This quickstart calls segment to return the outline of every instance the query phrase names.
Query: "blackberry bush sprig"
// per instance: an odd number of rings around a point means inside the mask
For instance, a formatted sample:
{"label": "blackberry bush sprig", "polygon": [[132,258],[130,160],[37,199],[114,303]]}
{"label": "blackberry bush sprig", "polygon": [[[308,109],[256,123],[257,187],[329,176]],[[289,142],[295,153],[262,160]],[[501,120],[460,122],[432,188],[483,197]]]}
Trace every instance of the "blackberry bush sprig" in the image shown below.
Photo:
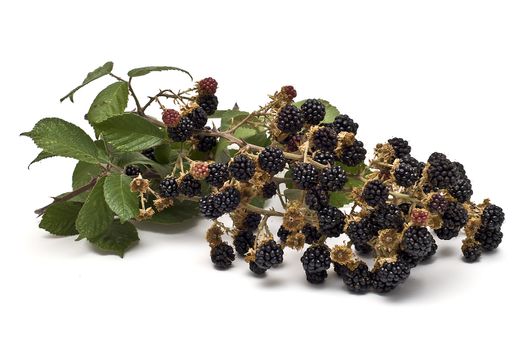
{"label": "blackberry bush sprig", "polygon": [[[331,264],[350,292],[389,292],[406,281],[412,268],[419,268],[421,262],[438,255],[435,237],[446,240],[463,234],[461,249],[465,262],[478,261],[483,252],[498,248],[503,239],[502,226],[505,216],[502,209],[486,200],[478,204],[474,203],[472,184],[463,164],[441,153],[432,153],[425,163],[411,157],[411,145],[404,139],[395,137],[377,145],[369,162],[365,163],[367,152],[362,141],[356,138],[359,124],[323,99],[295,100],[299,94],[290,84],[275,91],[256,111],[242,111],[236,106],[228,110],[218,105],[217,81],[210,77],[198,80],[183,87],[168,87],[141,99],[132,85],[139,83],[139,77],[158,71],[178,72],[192,80],[191,75],[183,69],[170,66],[142,67],[130,70],[126,79],[114,74],[112,61],[90,72],[86,82],[63,97],[73,100],[74,92],[96,79],[116,79],[96,96],[86,116],[95,133],[87,133],[73,124],[59,118],[46,118],[39,121],[31,131],[21,134],[31,138],[42,151],[32,163],[56,156],[76,159],[72,191],[55,197],[52,203],[35,211],[42,216],[40,227],[56,235],[84,238],[98,248],[122,255],[140,240],[134,223],[145,220],[163,224],[176,223],[202,216],[213,221],[205,237],[211,249],[211,260],[220,270],[229,267],[235,260],[235,249],[255,275],[270,275],[272,267],[282,264],[285,250],[299,250],[306,280],[315,284],[324,282]],[[334,238],[342,236],[349,240],[334,246]],[[358,254],[366,254],[366,263],[359,259]],[[275,233],[271,227],[280,227]]]}

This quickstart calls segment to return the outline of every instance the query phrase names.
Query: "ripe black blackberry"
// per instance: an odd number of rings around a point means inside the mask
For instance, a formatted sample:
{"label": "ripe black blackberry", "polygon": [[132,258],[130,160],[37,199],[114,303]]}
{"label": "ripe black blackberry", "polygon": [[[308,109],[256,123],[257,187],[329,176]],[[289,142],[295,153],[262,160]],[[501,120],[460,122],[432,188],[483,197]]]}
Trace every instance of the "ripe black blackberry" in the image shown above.
{"label": "ripe black blackberry", "polygon": [[241,230],[234,238],[233,240],[233,244],[235,248],[237,253],[243,256],[248,252],[250,248],[254,246],[255,240],[256,238],[253,232],[248,230]]}
{"label": "ripe black blackberry", "polygon": [[178,192],[188,197],[199,196],[201,195],[201,183],[197,180],[191,175],[190,174],[186,174],[181,180],[179,184],[178,185]]}
{"label": "ripe black blackberry", "polygon": [[134,165],[127,165],[124,170],[126,176],[135,177],[139,175],[141,172],[140,168],[138,166]]}
{"label": "ripe black blackberry", "polygon": [[482,253],[481,246],[479,243],[477,244],[463,244],[461,248],[463,256],[464,261],[469,262],[469,263],[476,262],[480,257]]}
{"label": "ripe black blackberry", "polygon": [[274,175],[280,172],[285,168],[286,162],[282,150],[278,148],[267,146],[264,150],[259,153],[258,158],[258,163],[261,169],[267,172],[272,175]]}
{"label": "ripe black blackberry", "polygon": [[143,155],[151,160],[156,161],[155,151],[154,148],[149,148],[147,149],[142,151],[142,153]]}
{"label": "ripe black blackberry", "polygon": [[371,278],[372,276],[367,266],[364,262],[360,262],[354,269],[347,268],[342,275],[343,282],[351,292],[358,293],[364,293],[368,291],[371,286]]}
{"label": "ripe black blackberry", "polygon": [[338,191],[342,190],[346,183],[348,178],[346,172],[339,166],[334,166],[332,167],[326,168],[322,170],[319,176],[319,182],[321,187],[328,191]]}
{"label": "ripe black blackberry", "polygon": [[402,212],[405,216],[409,215],[412,204],[413,203],[408,202],[406,202],[398,205],[398,206]]}
{"label": "ripe black blackberry", "polygon": [[495,229],[485,227],[481,227],[475,234],[475,240],[480,243],[482,248],[486,251],[491,251],[497,248],[502,241],[503,237],[503,234],[499,228]]}
{"label": "ripe black blackberry", "polygon": [[314,149],[330,152],[334,151],[336,147],[337,143],[337,135],[336,131],[332,128],[328,126],[324,126],[318,128],[313,134],[311,140],[313,148]]}
{"label": "ripe black blackberry", "polygon": [[292,167],[292,178],[298,188],[306,190],[314,188],[318,183],[319,177],[317,169],[309,163],[305,163],[297,162]]}
{"label": "ripe black blackberry", "polygon": [[454,163],[449,160],[445,155],[440,153],[435,152],[428,158],[428,176],[430,184],[435,188],[440,189],[445,189],[456,183],[460,178],[460,174],[459,170]]}
{"label": "ripe black blackberry", "polygon": [[231,173],[232,177],[240,181],[245,182],[249,181],[255,173],[255,164],[253,160],[248,156],[244,154],[239,155],[235,156],[229,165],[229,172]]}
{"label": "ripe black blackberry", "polygon": [[396,137],[388,140],[388,144],[391,145],[394,150],[396,159],[397,158],[402,158],[408,155],[410,155],[411,149],[407,141],[401,138],[396,138]]}
{"label": "ripe black blackberry", "polygon": [[449,193],[459,202],[462,203],[469,201],[473,193],[471,181],[467,177],[462,178],[448,188]]}
{"label": "ripe black blackberry", "polygon": [[301,111],[296,107],[292,105],[286,105],[279,113],[276,121],[278,129],[286,133],[296,133],[301,130],[305,122],[304,117]]}
{"label": "ripe black blackberry", "polygon": [[[378,230],[368,218],[363,218],[359,221],[350,221],[347,230],[347,234],[352,242],[358,247],[366,246],[370,240],[378,235]],[[361,249],[366,250],[365,247]]]}
{"label": "ripe black blackberry", "polygon": [[343,232],[345,224],[345,215],[337,208],[332,206],[328,206],[321,209],[318,213],[319,225],[319,229],[320,233],[329,237],[338,237]]}
{"label": "ripe black blackberry", "polygon": [[410,275],[410,269],[408,265],[401,260],[394,262],[387,262],[382,264],[378,269],[373,272],[372,281],[372,285],[375,290],[380,293],[385,293],[389,292],[395,288],[401,283],[405,281]]}
{"label": "ripe black blackberry", "polygon": [[211,249],[210,256],[211,256],[211,260],[215,265],[217,267],[223,269],[230,267],[235,259],[234,252],[233,248],[228,244],[226,242],[222,242]]}
{"label": "ripe black blackberry", "polygon": [[326,245],[323,244],[319,245],[313,245],[306,249],[304,253],[301,258],[301,260],[304,270],[309,273],[314,273],[326,270],[330,268],[331,261],[329,248]]}
{"label": "ripe black blackberry", "polygon": [[428,260],[437,252],[438,246],[436,243],[437,242],[434,242],[431,247],[431,249],[428,255],[425,256],[421,261],[423,262]]}
{"label": "ripe black blackberry", "polygon": [[266,271],[267,269],[262,268],[258,266],[255,262],[250,262],[249,264],[249,268],[254,274],[259,275],[263,275]]}
{"label": "ripe black blackberry", "polygon": [[261,214],[250,212],[245,216],[241,224],[241,228],[247,230],[251,231],[255,231],[258,227],[261,220]]}
{"label": "ripe black blackberry", "polygon": [[286,137],[281,143],[285,145],[286,145],[286,151],[291,152],[296,152],[299,148],[303,135],[302,133],[299,133],[295,134],[291,134]]}
{"label": "ripe black blackberry", "polygon": [[306,272],[306,279],[309,283],[314,284],[319,284],[323,283],[326,278],[327,278],[328,274],[326,270],[321,270],[323,271],[312,273],[310,273]]}
{"label": "ripe black blackberry", "polygon": [[222,205],[226,213],[232,212],[234,210],[238,207],[240,203],[241,197],[240,191],[237,188],[233,187],[228,187],[219,193],[222,197]]}
{"label": "ripe black blackberry", "polygon": [[230,179],[230,173],[227,164],[223,163],[212,163],[208,166],[209,174],[206,179],[207,183],[213,186],[218,188],[222,187],[224,183]]}
{"label": "ripe black blackberry", "polygon": [[200,199],[199,204],[200,211],[202,215],[208,218],[215,219],[226,213],[228,213],[236,209],[240,202],[240,193],[235,187],[230,187],[218,193],[204,196]]}
{"label": "ripe black blackberry", "polygon": [[332,124],[334,128],[338,133],[343,132],[349,132],[355,134],[357,133],[358,127],[359,125],[355,122],[347,115],[340,115],[336,116],[334,121]]}
{"label": "ripe black blackberry", "polygon": [[272,181],[273,182],[269,182],[263,185],[262,190],[262,194],[263,198],[267,198],[265,199],[271,198],[276,194],[277,190],[277,185],[276,183]]}
{"label": "ripe black blackberry", "polygon": [[275,241],[271,239],[260,246],[256,251],[255,258],[255,262],[260,268],[267,269],[280,264],[283,262],[283,250]]}
{"label": "ripe black blackberry", "polygon": [[402,242],[402,249],[410,255],[421,259],[429,254],[435,241],[428,229],[424,227],[415,226],[411,226],[404,232]]}
{"label": "ripe black blackberry", "polygon": [[357,140],[356,139],[352,145],[346,145],[341,147],[338,153],[339,160],[344,164],[348,166],[355,166],[364,161],[366,156],[366,150],[362,141]]}
{"label": "ripe black blackberry", "polygon": [[167,128],[167,131],[169,138],[176,142],[183,142],[190,138],[195,128],[193,121],[189,117],[181,118],[177,126]]}
{"label": "ripe black blackberry", "polygon": [[335,163],[335,156],[333,152],[328,152],[319,150],[315,152],[314,151],[312,158],[314,160],[324,165],[329,165],[333,166]]}
{"label": "ripe black blackberry", "polygon": [[424,165],[411,156],[405,156],[400,159],[398,163],[393,169],[392,174],[397,184],[401,186],[408,187],[413,186],[421,177]]}
{"label": "ripe black blackberry", "polygon": [[369,205],[375,207],[384,204],[388,198],[389,194],[389,190],[387,186],[383,182],[379,180],[373,180],[368,182],[364,185],[363,190],[361,195],[363,200]]}
{"label": "ripe black blackberry", "polygon": [[303,104],[300,109],[305,119],[306,123],[310,124],[315,125],[319,124],[324,119],[326,112],[325,107],[321,101],[317,99],[307,99]]}
{"label": "ripe black blackberry", "polygon": [[312,210],[316,210],[316,211],[320,210],[325,207],[329,204],[329,193],[325,190],[320,187],[316,187],[307,191],[306,190],[305,199],[305,204]]}
{"label": "ripe black blackberry", "polygon": [[347,273],[348,269],[349,270],[347,266],[343,265],[333,261],[332,263],[333,265],[334,270],[339,277],[343,277],[343,275]]}
{"label": "ripe black blackberry", "polygon": [[428,205],[430,211],[442,214],[444,213],[449,203],[447,199],[442,195],[438,193],[436,193],[431,195]]}
{"label": "ripe black blackberry", "polygon": [[286,241],[288,236],[292,234],[292,232],[286,229],[282,226],[281,225],[278,231],[277,230],[277,235],[280,240],[280,242],[285,243]]}
{"label": "ripe black blackberry", "polygon": [[301,232],[304,234],[305,238],[305,242],[308,244],[313,244],[317,242],[322,236],[320,232],[319,232],[317,228],[309,224],[307,224],[302,228]]}
{"label": "ripe black blackberry", "polygon": [[496,205],[490,204],[483,210],[481,217],[481,226],[486,229],[500,229],[504,221],[505,217],[504,213],[501,207]]}
{"label": "ripe black blackberry", "polygon": [[194,129],[198,130],[203,128],[206,124],[208,119],[208,116],[204,109],[200,107],[193,109],[189,114],[188,114],[186,118],[190,119],[193,123],[193,125]]}
{"label": "ripe black blackberry", "polygon": [[373,210],[368,217],[370,222],[375,228],[379,230],[386,229],[391,229],[402,230],[405,223],[405,219],[401,210],[398,206],[391,204],[387,204],[378,207]]}
{"label": "ripe black blackberry", "polygon": [[[208,135],[204,135],[200,134],[195,137],[197,150],[201,152],[208,152],[210,151],[216,146],[218,142],[217,137]],[[204,130],[209,131],[212,129],[209,127],[204,127]]]}
{"label": "ripe black blackberry", "polygon": [[416,256],[411,255],[404,251],[399,251],[397,255],[397,259],[403,261],[411,269],[417,266],[422,260],[423,259]]}
{"label": "ripe black blackberry", "polygon": [[178,186],[175,178],[171,177],[166,177],[160,182],[159,187],[159,193],[161,197],[166,198],[173,198],[177,196],[178,194]]}
{"label": "ripe black blackberry", "polygon": [[218,98],[214,95],[199,95],[197,99],[197,104],[204,110],[208,117],[212,115],[216,112],[218,105]]}
{"label": "ripe black blackberry", "polygon": [[439,239],[444,240],[449,240],[458,236],[460,231],[460,229],[455,228],[451,228],[443,226],[443,227],[434,230],[435,233]]}
{"label": "ripe black blackberry", "polygon": [[442,216],[444,228],[445,227],[452,229],[461,229],[466,223],[468,219],[468,215],[467,211],[462,204],[455,202],[450,202]]}

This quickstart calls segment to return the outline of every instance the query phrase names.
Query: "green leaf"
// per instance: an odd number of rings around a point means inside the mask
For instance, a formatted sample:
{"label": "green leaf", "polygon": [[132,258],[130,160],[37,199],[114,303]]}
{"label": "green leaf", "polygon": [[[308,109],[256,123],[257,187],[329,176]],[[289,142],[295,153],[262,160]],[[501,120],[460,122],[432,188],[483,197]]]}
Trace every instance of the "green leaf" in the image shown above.
{"label": "green leaf", "polygon": [[199,213],[199,207],[197,202],[187,201],[180,202],[176,200],[173,206],[153,215],[149,221],[161,224],[174,224],[178,223],[197,217]]}
{"label": "green leaf", "polygon": [[84,80],[81,85],[80,85],[71,91],[65,96],[60,99],[60,103],[61,102],[67,98],[69,98],[71,102],[74,102],[73,97],[74,93],[78,90],[84,86],[97,79],[106,75],[110,74],[113,68],[113,62],[108,61],[104,65],[97,68],[93,71],[87,74],[86,78]]}
{"label": "green leaf", "polygon": [[235,136],[240,139],[246,139],[255,135],[256,135],[257,132],[258,131],[252,128],[242,126],[235,130],[234,135]]}
{"label": "green leaf", "polygon": [[183,69],[175,67],[169,66],[148,66],[146,67],[142,67],[133,69],[128,72],[128,76],[131,77],[136,77],[145,75],[155,71],[160,71],[173,70],[180,71],[186,74],[193,80],[193,78],[189,72]]}
{"label": "green leaf", "polygon": [[330,197],[329,204],[338,208],[350,203],[354,201],[353,200],[350,196],[343,192],[332,192],[331,194],[330,192]]}
{"label": "green leaf", "polygon": [[132,180],[130,177],[123,174],[111,174],[105,179],[104,186],[104,196],[107,204],[112,211],[117,214],[122,222],[129,220],[137,216],[139,212],[138,205],[138,198],[136,193],[131,192],[130,188],[130,184]]}
{"label": "green leaf", "polygon": [[92,103],[88,112],[88,118],[91,123],[100,123],[112,117],[123,113],[128,103],[128,83],[119,81],[108,86],[97,95]]}
{"label": "green leaf", "polygon": [[249,113],[247,112],[241,111],[234,109],[230,110],[217,110],[212,116],[212,118],[216,118],[221,120],[220,128],[221,130],[225,130],[229,128],[232,122],[232,119],[235,118],[249,115]]}
{"label": "green leaf", "polygon": [[113,220],[114,215],[105,200],[104,195],[104,184],[105,178],[101,177],[89,194],[84,204],[79,213],[75,224],[76,228],[82,237],[90,239],[97,236],[105,232]]}
{"label": "green leaf", "polygon": [[38,147],[47,152],[58,156],[69,157],[84,161],[90,163],[98,163],[99,161],[97,156],[98,152],[95,144],[91,138],[80,128],[73,124],[58,118],[44,118],[36,123],[33,129],[20,135],[30,137]]}
{"label": "green leaf", "polygon": [[[323,122],[325,123],[329,123],[333,122],[336,116],[340,115],[340,111],[328,101],[321,99],[319,100],[324,104],[326,112],[325,118],[324,118]],[[304,104],[306,100],[301,100],[303,101],[299,101],[294,104],[296,107],[300,107]]]}
{"label": "green leaf", "polygon": [[[94,178],[98,177],[102,173],[102,168],[98,165],[79,161],[76,166],[73,172],[72,179],[72,185],[73,191],[87,184]],[[84,192],[73,198],[76,200],[85,201],[88,195],[88,192]]]}
{"label": "green leaf", "polygon": [[166,164],[170,162],[171,148],[170,144],[164,143],[155,148],[155,157],[157,162],[162,164]]}
{"label": "green leaf", "polygon": [[227,147],[229,146],[229,142],[225,139],[224,138],[220,138],[215,151],[215,161],[224,163],[228,162],[231,157],[231,155]]}
{"label": "green leaf", "polygon": [[164,133],[157,127],[138,115],[133,113],[125,113],[121,115],[113,117],[97,125],[105,140],[114,146],[117,150],[124,151],[139,151],[156,146],[162,143],[164,139]]}
{"label": "green leaf", "polygon": [[266,199],[265,198],[256,196],[257,197],[252,198],[250,202],[250,204],[256,207],[260,208],[264,208],[266,201]]}
{"label": "green leaf", "polygon": [[46,210],[39,225],[39,227],[54,235],[65,236],[69,236],[79,234],[75,227],[75,221],[82,206],[80,203],[72,202],[60,202],[52,205],[48,208]]}
{"label": "green leaf", "polygon": [[291,189],[289,188],[284,190],[284,196],[289,200],[301,200],[301,199],[303,195],[303,191],[298,189]]}
{"label": "green leaf", "polygon": [[139,241],[138,233],[135,227],[130,222],[120,223],[114,220],[107,229],[101,234],[87,239],[99,249],[116,254],[123,258],[125,252],[134,244]]}
{"label": "green leaf", "polygon": [[45,151],[41,151],[34,160],[29,163],[28,168],[29,169],[31,165],[42,160],[56,156],[53,154]]}
{"label": "green leaf", "polygon": [[138,164],[147,165],[151,166],[157,173],[163,177],[170,173],[170,166],[160,164],[146,157],[142,154],[138,152],[126,152],[122,153],[115,154],[114,158],[114,162],[119,166],[123,168],[128,165],[134,165]]}

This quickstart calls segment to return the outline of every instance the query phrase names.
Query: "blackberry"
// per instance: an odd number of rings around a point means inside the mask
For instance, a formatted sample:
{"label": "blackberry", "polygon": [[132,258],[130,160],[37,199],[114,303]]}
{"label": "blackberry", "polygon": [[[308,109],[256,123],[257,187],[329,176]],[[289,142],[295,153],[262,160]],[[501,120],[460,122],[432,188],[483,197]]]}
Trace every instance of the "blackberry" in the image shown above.
{"label": "blackberry", "polygon": [[267,182],[262,188],[262,194],[263,198],[267,198],[265,199],[271,198],[276,194],[277,190],[277,184],[274,182]]}
{"label": "blackberry", "polygon": [[267,146],[264,150],[259,153],[258,158],[258,163],[261,169],[272,175],[274,175],[280,172],[285,168],[286,162],[282,150],[278,148]]}
{"label": "blackberry", "polygon": [[312,159],[323,165],[328,165],[333,166],[335,163],[335,157],[334,153],[319,150],[313,153]]}
{"label": "blackberry", "polygon": [[415,256],[412,255],[404,251],[400,251],[397,256],[397,259],[400,260],[406,264],[411,269],[415,267],[421,262],[422,258]]}
{"label": "blackberry", "polygon": [[391,145],[394,150],[396,159],[397,158],[402,158],[406,156],[410,155],[411,149],[407,141],[401,138],[396,138],[396,137],[388,140],[389,145]]}
{"label": "blackberry", "polygon": [[469,263],[476,262],[480,257],[482,252],[480,244],[463,244],[461,248],[464,260]]}
{"label": "blackberry", "polygon": [[319,284],[323,283],[326,278],[327,278],[328,274],[326,270],[321,270],[323,271],[312,273],[310,273],[306,272],[306,278],[309,283],[314,284]]}
{"label": "blackberry", "polygon": [[337,208],[332,206],[328,206],[321,209],[318,213],[319,225],[319,229],[320,233],[329,237],[337,237],[343,232],[345,223],[345,215]]}
{"label": "blackberry", "polygon": [[250,262],[249,264],[249,268],[254,274],[259,275],[263,275],[266,271],[267,269],[262,268],[258,266],[255,262]]}
{"label": "blackberry", "polygon": [[375,290],[380,293],[384,293],[389,292],[395,288],[401,283],[405,281],[410,275],[410,269],[408,265],[401,260],[399,260],[395,262],[387,262],[385,263],[373,273],[372,280],[372,285]]}
{"label": "blackberry", "polygon": [[412,204],[408,202],[406,202],[398,205],[398,206],[403,214],[406,216],[409,215],[409,214]]}
{"label": "blackberry", "polygon": [[208,218],[215,219],[226,213],[228,213],[236,209],[240,202],[240,192],[236,188],[230,187],[217,194],[213,194],[202,197],[199,202],[200,211],[204,216]]}
{"label": "blackberry", "polygon": [[210,252],[211,260],[215,265],[217,267],[223,269],[230,267],[235,259],[233,248],[228,244],[226,242],[222,242],[211,249],[211,254]]}
{"label": "blackberry", "polygon": [[443,226],[443,227],[434,230],[435,233],[439,239],[444,240],[449,240],[458,236],[460,231],[460,229],[455,228],[451,228]]}
{"label": "blackberry", "polygon": [[358,293],[366,293],[371,286],[371,278],[372,276],[366,264],[361,262],[352,270],[347,268],[342,275],[343,282],[351,292]]}
{"label": "blackberry", "polygon": [[269,240],[263,244],[257,249],[256,253],[255,262],[260,268],[267,269],[280,264],[283,262],[283,255],[284,253],[281,247],[273,240]]}
{"label": "blackberry", "polygon": [[249,156],[242,154],[235,156],[229,165],[229,170],[233,178],[243,182],[246,182],[251,179],[255,172],[255,164],[253,160]]}
{"label": "blackberry", "polygon": [[329,193],[325,190],[320,187],[316,187],[312,189],[305,192],[305,204],[312,210],[320,210],[325,207],[329,204]]}
{"label": "blackberry", "polygon": [[341,162],[348,166],[355,166],[364,161],[366,156],[366,150],[362,142],[356,139],[352,145],[346,145],[342,146],[338,155]]}
{"label": "blackberry", "polygon": [[351,119],[348,115],[342,115],[344,114],[336,116],[334,121],[332,124],[337,133],[344,132],[349,132],[355,134],[356,134],[358,129],[359,125]]}
{"label": "blackberry", "polygon": [[206,179],[207,183],[215,187],[220,188],[224,183],[230,179],[230,175],[228,165],[224,163],[212,163],[208,166],[209,174]]}
{"label": "blackberry", "polygon": [[402,158],[400,158],[399,163],[393,169],[392,174],[397,184],[401,186],[408,187],[413,186],[421,177],[423,169],[423,163],[418,162],[416,159],[410,156],[405,156]]}
{"label": "blackberry", "polygon": [[[217,144],[218,142],[217,137],[203,134],[200,134],[196,136],[196,146],[198,151],[203,152],[208,152],[212,150]],[[204,130],[209,131],[212,129],[209,127],[204,127]]]}
{"label": "blackberry", "polygon": [[175,178],[171,177],[166,177],[160,182],[159,187],[159,193],[161,197],[166,198],[173,198],[177,196],[178,194],[178,186]]}
{"label": "blackberry", "polygon": [[241,195],[239,190],[233,187],[228,187],[219,194],[223,197],[222,203],[226,213],[232,212],[234,210],[239,206],[241,198]]}
{"label": "blackberry", "polygon": [[317,169],[309,163],[295,163],[292,167],[292,178],[298,188],[306,190],[314,188],[318,183],[319,178]]}
{"label": "blackberry", "polygon": [[420,259],[428,255],[432,249],[432,245],[436,242],[426,227],[410,226],[404,233],[402,241],[402,249],[408,254],[414,257],[420,258]]}
{"label": "blackberry", "polygon": [[301,258],[301,260],[304,270],[309,273],[314,273],[326,270],[330,268],[331,261],[329,248],[323,244],[321,245],[314,245],[307,248]]}
{"label": "blackberry", "polygon": [[257,230],[261,220],[261,214],[250,212],[244,217],[241,227],[246,230],[253,231]]}
{"label": "blackberry", "polygon": [[317,228],[309,224],[307,224],[302,228],[301,232],[304,234],[305,238],[305,242],[308,244],[313,244],[317,242],[322,236],[320,232],[319,232]]}
{"label": "blackberry", "polygon": [[336,148],[337,142],[337,135],[336,131],[332,128],[328,126],[318,128],[313,134],[311,140],[313,148],[324,151],[331,152]]}
{"label": "blackberry", "polygon": [[387,204],[378,207],[370,213],[369,218],[370,223],[378,230],[387,229],[391,229],[402,230],[405,223],[404,217],[402,211],[398,206],[391,204]]}
{"label": "blackberry", "polygon": [[296,107],[292,105],[287,105],[279,112],[276,123],[279,130],[286,133],[295,133],[301,130],[305,122],[304,117],[301,111]]}
{"label": "blackberry", "polygon": [[347,234],[352,242],[356,245],[363,246],[367,245],[370,240],[378,235],[378,230],[372,223],[368,218],[363,218],[359,221],[350,221],[347,230]]}
{"label": "blackberry", "polygon": [[188,114],[186,118],[190,119],[193,123],[193,127],[198,130],[204,128],[207,122],[208,118],[207,114],[203,108],[199,107],[193,110]]}
{"label": "blackberry", "polygon": [[373,180],[366,183],[361,194],[362,198],[368,205],[373,206],[378,206],[384,204],[388,198],[389,194],[389,190],[383,182],[379,180]]}
{"label": "blackberry", "polygon": [[346,172],[339,166],[335,166],[333,167],[326,168],[321,171],[319,178],[319,183],[325,190],[330,191],[338,191],[342,190],[346,183],[348,178]]}
{"label": "blackberry", "polygon": [[444,226],[450,228],[457,229],[461,229],[466,223],[468,219],[468,215],[467,211],[462,204],[455,202],[450,202],[442,216]]}
{"label": "blackberry", "polygon": [[499,229],[495,229],[484,227],[480,227],[478,231],[475,234],[475,240],[481,244],[482,249],[487,251],[491,251],[497,248],[502,241],[503,237],[503,233]]}
{"label": "blackberry", "polygon": [[180,121],[177,126],[167,128],[167,131],[169,138],[176,142],[183,142],[190,138],[195,128],[193,121],[187,117],[185,117],[180,119]]}
{"label": "blackberry", "polygon": [[300,132],[299,134],[292,134],[287,136],[282,142],[282,144],[286,145],[286,150],[289,152],[296,152],[299,148],[303,136]]}
{"label": "blackberry", "polygon": [[333,261],[333,266],[334,270],[339,277],[343,277],[343,275],[347,273],[349,269],[347,266],[343,265]]}
{"label": "blackberry", "polygon": [[162,121],[168,126],[176,126],[179,122],[181,117],[178,111],[177,111],[173,109],[164,109],[162,113]]}
{"label": "blackberry", "polygon": [[462,178],[448,188],[449,193],[459,202],[462,203],[469,201],[473,193],[471,182],[468,178],[464,177],[466,178]]}
{"label": "blackberry", "polygon": [[155,161],[156,161],[155,151],[154,148],[149,148],[147,149],[142,151],[142,155],[143,155],[149,159]]}
{"label": "blackberry", "polygon": [[300,108],[305,120],[309,124],[316,125],[320,123],[324,119],[326,112],[325,107],[321,101],[317,99],[309,99],[304,102]]}
{"label": "blackberry", "polygon": [[285,86],[283,86],[280,91],[283,94],[287,97],[288,100],[292,100],[297,97],[297,93],[294,87],[289,85]]}
{"label": "blackberry", "polygon": [[504,221],[505,217],[504,213],[501,207],[491,204],[490,204],[482,211],[481,222],[481,227],[492,230],[493,229],[500,229]]}
{"label": "blackberry", "polygon": [[126,176],[135,177],[139,175],[141,172],[140,168],[138,166],[134,165],[127,165],[124,170]]}
{"label": "blackberry", "polygon": [[198,81],[197,86],[197,90],[199,94],[204,95],[214,95],[216,92],[218,84],[216,80],[212,77],[208,77]]}
{"label": "blackberry", "polygon": [[208,117],[212,115],[216,112],[218,105],[218,98],[214,95],[199,95],[197,99],[197,104],[204,110]]}
{"label": "blackberry", "polygon": [[422,262],[428,260],[437,252],[438,246],[435,241],[431,246],[431,249],[428,255],[425,256],[422,260]]}
{"label": "blackberry", "polygon": [[201,183],[197,180],[191,175],[187,173],[182,179],[178,185],[178,192],[188,197],[199,196],[201,195]]}
{"label": "blackberry", "polygon": [[233,244],[237,253],[243,256],[248,252],[250,248],[254,246],[255,240],[256,238],[252,231],[246,230],[242,230],[234,237]]}
{"label": "blackberry", "polygon": [[440,213],[438,214],[443,214],[445,211],[449,203],[446,198],[442,195],[438,193],[432,195],[428,204],[429,209],[433,212]]}
{"label": "blackberry", "polygon": [[278,231],[277,230],[277,235],[281,242],[284,243],[286,242],[288,236],[292,234],[292,232],[286,229],[282,226],[281,225]]}
{"label": "blackberry", "polygon": [[446,156],[443,154],[435,152],[430,156],[428,161],[429,165],[428,170],[428,176],[430,183],[433,187],[442,189],[447,188],[456,183],[459,178],[459,171],[455,164],[448,160]]}

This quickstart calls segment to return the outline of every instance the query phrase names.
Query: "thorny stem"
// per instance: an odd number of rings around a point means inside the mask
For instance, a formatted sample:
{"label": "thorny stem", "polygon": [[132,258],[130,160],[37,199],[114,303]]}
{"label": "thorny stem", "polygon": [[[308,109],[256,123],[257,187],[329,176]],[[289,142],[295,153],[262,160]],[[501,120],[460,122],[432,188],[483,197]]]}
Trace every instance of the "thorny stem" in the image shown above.
{"label": "thorny stem", "polygon": [[144,114],[144,112],[135,93],[131,85],[132,77],[130,77],[128,83],[129,92],[130,92],[135,102],[136,108],[139,115],[143,116]]}
{"label": "thorny stem", "polygon": [[422,202],[418,199],[412,197],[407,194],[396,192],[389,192],[389,194],[393,196],[395,198],[397,198],[409,201],[413,203],[420,203]]}

